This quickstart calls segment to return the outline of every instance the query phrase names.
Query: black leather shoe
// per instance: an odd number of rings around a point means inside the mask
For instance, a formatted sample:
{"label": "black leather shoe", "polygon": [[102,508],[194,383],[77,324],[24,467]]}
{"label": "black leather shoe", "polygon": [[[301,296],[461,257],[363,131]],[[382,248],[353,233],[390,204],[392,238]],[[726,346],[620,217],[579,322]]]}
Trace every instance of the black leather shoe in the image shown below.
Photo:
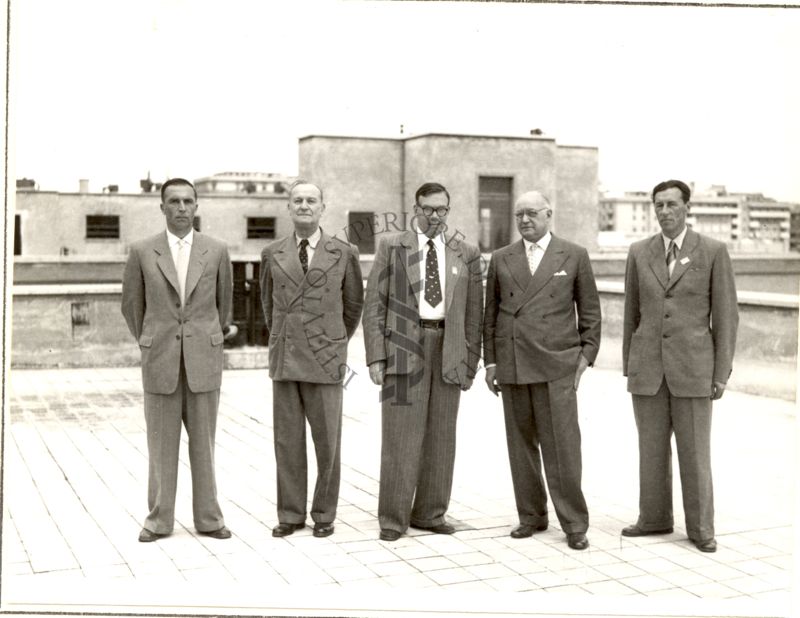
{"label": "black leather shoe", "polygon": [[297,530],[299,530],[305,527],[305,523],[294,524],[290,523],[280,523],[272,529],[272,537],[284,537],[293,534]]}
{"label": "black leather shoe", "polygon": [[571,549],[578,550],[583,550],[589,547],[589,543],[585,533],[568,533],[567,536],[567,541],[568,545]]}
{"label": "black leather shoe", "polygon": [[332,535],[334,531],[334,523],[322,523],[318,522],[314,524],[313,532],[313,536],[319,538],[323,538]]}
{"label": "black leather shoe", "polygon": [[701,541],[692,540],[692,542],[701,552],[712,553],[716,552],[717,548],[717,544],[715,538],[705,540]]}
{"label": "black leather shoe", "polygon": [[631,537],[637,537],[653,535],[661,535],[673,533],[673,527],[664,528],[664,529],[650,531],[648,530],[644,530],[637,525],[639,524],[634,524],[624,528],[621,532],[622,536]]}
{"label": "black leather shoe", "polygon": [[387,541],[395,541],[399,539],[401,535],[401,533],[395,530],[389,529],[381,529],[379,536],[380,540]]}
{"label": "black leather shoe", "polygon": [[437,525],[428,527],[416,525],[411,524],[410,527],[416,529],[428,531],[437,534],[452,534],[456,532],[455,528],[451,524],[447,523],[443,523]]}
{"label": "black leather shoe", "polygon": [[224,526],[216,530],[210,531],[198,531],[199,535],[208,536],[217,539],[227,539],[231,538],[232,534],[230,530]]}
{"label": "black leather shoe", "polygon": [[161,534],[153,532],[145,528],[143,528],[140,532],[138,539],[139,542],[153,542],[161,538],[168,536],[167,534]]}
{"label": "black leather shoe", "polygon": [[539,532],[547,530],[548,524],[531,525],[527,524],[521,524],[511,530],[510,537],[519,539],[531,537],[535,532]]}

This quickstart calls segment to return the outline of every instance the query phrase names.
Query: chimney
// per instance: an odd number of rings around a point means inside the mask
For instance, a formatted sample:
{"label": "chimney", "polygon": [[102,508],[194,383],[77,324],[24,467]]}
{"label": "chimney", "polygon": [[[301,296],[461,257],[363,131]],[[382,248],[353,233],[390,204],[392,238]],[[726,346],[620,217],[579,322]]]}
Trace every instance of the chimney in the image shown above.
{"label": "chimney", "polygon": [[89,193],[89,179],[80,179],[79,182],[79,192],[83,194]]}

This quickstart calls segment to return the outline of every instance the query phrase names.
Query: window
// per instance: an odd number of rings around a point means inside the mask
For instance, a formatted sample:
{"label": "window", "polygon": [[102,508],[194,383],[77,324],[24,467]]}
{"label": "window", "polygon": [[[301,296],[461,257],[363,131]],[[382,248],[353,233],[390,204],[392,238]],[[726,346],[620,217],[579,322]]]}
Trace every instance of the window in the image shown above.
{"label": "window", "polygon": [[512,215],[512,177],[479,177],[479,205],[479,239],[480,249],[485,252],[499,248],[509,244],[510,240]]}
{"label": "window", "polygon": [[86,220],[86,239],[118,239],[120,235],[120,227],[119,216],[115,215],[87,215]]}
{"label": "window", "polygon": [[275,239],[275,217],[247,217],[247,239]]}
{"label": "window", "polygon": [[21,221],[21,215],[16,214],[14,220],[14,255],[21,255],[22,251]]}
{"label": "window", "polygon": [[359,253],[364,254],[375,254],[375,212],[348,212],[348,221],[347,236],[349,241],[358,247]]}

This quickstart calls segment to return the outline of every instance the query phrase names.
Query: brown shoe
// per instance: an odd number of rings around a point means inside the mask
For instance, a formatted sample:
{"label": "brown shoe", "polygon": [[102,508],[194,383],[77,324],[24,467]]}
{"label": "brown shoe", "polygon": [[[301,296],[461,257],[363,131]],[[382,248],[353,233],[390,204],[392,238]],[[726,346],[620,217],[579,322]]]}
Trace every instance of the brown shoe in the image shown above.
{"label": "brown shoe", "polygon": [[429,527],[411,524],[410,525],[411,528],[428,531],[437,534],[452,534],[456,532],[455,527],[448,523],[443,523]]}
{"label": "brown shoe", "polygon": [[208,536],[217,539],[227,539],[231,538],[232,534],[230,530],[224,526],[216,530],[210,531],[198,531],[199,535]]}
{"label": "brown shoe", "polygon": [[386,541],[390,541],[390,542],[398,540],[402,534],[398,531],[390,529],[381,529],[379,536],[380,540]]}
{"label": "brown shoe", "polygon": [[712,553],[716,552],[717,546],[715,539],[711,538],[706,540],[700,541],[692,540],[692,542],[701,552]]}
{"label": "brown shoe", "polygon": [[510,537],[518,539],[531,537],[536,532],[546,531],[548,527],[548,523],[536,525],[521,524],[511,530]]}
{"label": "brown shoe", "polygon": [[330,536],[334,533],[334,523],[322,523],[318,522],[314,524],[313,532],[313,536],[318,538],[322,538]]}
{"label": "brown shoe", "polygon": [[583,550],[589,547],[589,543],[585,533],[568,533],[567,536],[567,541],[568,545],[571,549],[578,550]]}
{"label": "brown shoe", "polygon": [[272,531],[272,537],[284,537],[293,534],[297,530],[301,529],[305,527],[305,523],[294,524],[290,523],[279,523]]}
{"label": "brown shoe", "polygon": [[139,542],[153,542],[161,538],[168,536],[168,534],[161,534],[153,532],[145,528],[143,528],[140,532],[138,539]]}
{"label": "brown shoe", "polygon": [[658,530],[645,530],[639,527],[637,523],[624,528],[621,532],[622,536],[631,537],[637,537],[653,535],[664,535],[673,533],[673,527],[670,527]]}

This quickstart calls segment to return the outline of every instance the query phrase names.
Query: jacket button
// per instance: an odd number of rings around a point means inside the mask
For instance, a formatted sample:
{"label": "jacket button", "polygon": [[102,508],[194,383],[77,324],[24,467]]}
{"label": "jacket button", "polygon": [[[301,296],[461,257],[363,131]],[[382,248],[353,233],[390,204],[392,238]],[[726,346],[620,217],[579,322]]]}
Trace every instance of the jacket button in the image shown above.
{"label": "jacket button", "polygon": [[664,315],[665,319],[668,319],[670,316],[670,314],[668,313]]}
{"label": "jacket button", "polygon": [[181,306],[180,302],[176,303],[176,308],[180,308]]}
{"label": "jacket button", "polygon": [[661,336],[665,339],[669,338],[670,335],[665,333]]}
{"label": "jacket button", "polygon": [[180,336],[178,333],[176,336],[176,340],[180,340]]}

